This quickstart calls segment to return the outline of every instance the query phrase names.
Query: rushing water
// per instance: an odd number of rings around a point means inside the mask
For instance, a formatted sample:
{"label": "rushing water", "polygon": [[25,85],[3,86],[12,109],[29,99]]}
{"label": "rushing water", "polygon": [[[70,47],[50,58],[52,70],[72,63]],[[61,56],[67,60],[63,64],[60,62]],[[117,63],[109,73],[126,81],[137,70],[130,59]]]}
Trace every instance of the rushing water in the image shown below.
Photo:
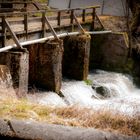
{"label": "rushing water", "polygon": [[[130,115],[134,115],[136,113],[140,113],[140,89],[136,88],[132,81],[132,79],[130,76],[126,76],[122,74],[118,73],[101,71],[100,70],[93,73],[90,73],[88,77],[89,81],[93,84],[88,85],[86,82],[82,81],[70,81],[66,79],[63,81],[62,86],[61,92],[63,93],[64,97],[59,97],[56,93],[50,92],[48,94],[48,92],[36,94],[35,99],[38,103],[43,104],[58,106],[64,106],[75,105],[92,108],[97,109],[107,109],[119,112],[126,113]],[[29,97],[33,99],[33,96]]]}

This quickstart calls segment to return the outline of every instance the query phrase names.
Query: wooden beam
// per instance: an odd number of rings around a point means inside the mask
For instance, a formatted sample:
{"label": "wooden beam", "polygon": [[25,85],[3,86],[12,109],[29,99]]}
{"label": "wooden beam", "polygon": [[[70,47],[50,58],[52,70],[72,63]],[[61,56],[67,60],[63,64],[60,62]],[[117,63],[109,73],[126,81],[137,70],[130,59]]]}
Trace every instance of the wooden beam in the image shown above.
{"label": "wooden beam", "polygon": [[75,14],[73,14],[73,16],[75,20],[75,21],[82,33],[86,33],[85,32],[83,28],[77,18]]}
{"label": "wooden beam", "polygon": [[45,20],[49,28],[53,35],[55,39],[59,40],[59,39],[55,31],[49,22],[48,18],[45,16]]}
{"label": "wooden beam", "polygon": [[14,41],[19,49],[23,49],[23,48],[20,44],[17,37],[16,36],[16,35],[12,30],[9,23],[5,18],[4,20],[6,27],[10,33]]}
{"label": "wooden beam", "polygon": [[87,9],[83,9],[82,14],[82,21],[85,22],[86,10]]}
{"label": "wooden beam", "polygon": [[102,29],[106,29],[105,28],[102,22],[96,12],[95,13],[96,18],[100,25],[101,25]]}

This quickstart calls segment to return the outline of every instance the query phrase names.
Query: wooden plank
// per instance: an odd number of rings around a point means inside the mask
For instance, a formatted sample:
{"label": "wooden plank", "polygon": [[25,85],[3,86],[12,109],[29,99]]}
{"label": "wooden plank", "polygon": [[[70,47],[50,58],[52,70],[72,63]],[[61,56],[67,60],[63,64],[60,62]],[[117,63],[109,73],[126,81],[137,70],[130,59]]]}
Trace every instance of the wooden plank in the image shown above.
{"label": "wooden plank", "polygon": [[73,24],[74,14],[74,10],[71,10],[70,20],[70,24]]}
{"label": "wooden plank", "polygon": [[9,22],[5,19],[4,20],[5,24],[13,39],[19,49],[23,49],[23,48],[20,44],[17,37],[16,36],[16,35],[12,30],[10,27],[10,26]]}

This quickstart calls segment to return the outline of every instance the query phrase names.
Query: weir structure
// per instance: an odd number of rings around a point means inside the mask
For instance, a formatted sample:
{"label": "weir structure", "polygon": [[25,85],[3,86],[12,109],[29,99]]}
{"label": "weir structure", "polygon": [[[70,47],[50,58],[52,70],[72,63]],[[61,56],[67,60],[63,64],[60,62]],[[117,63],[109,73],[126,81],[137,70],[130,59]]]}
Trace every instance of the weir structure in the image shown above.
{"label": "weir structure", "polygon": [[[89,65],[90,43],[91,38],[89,34],[100,34],[109,33],[112,31],[103,31],[104,27],[96,13],[96,8],[99,8],[99,6],[91,6],[91,7],[68,9],[58,10],[40,10],[27,12],[27,11],[22,12],[16,11],[17,12],[0,13],[1,22],[0,37],[0,65],[7,65],[11,73],[13,81],[13,86],[18,89],[18,96],[25,96],[28,91],[28,86],[34,86],[52,91],[59,93],[61,87],[62,75],[62,70],[64,76],[75,79],[80,80],[86,80],[87,78]],[[94,31],[95,27],[94,26],[96,21],[99,23],[101,31]],[[25,10],[28,3],[24,2],[21,4],[25,4]],[[14,1],[10,2],[6,2],[9,4],[14,3]],[[19,2],[15,2],[15,3],[19,4]],[[3,2],[0,3],[3,4]]]}

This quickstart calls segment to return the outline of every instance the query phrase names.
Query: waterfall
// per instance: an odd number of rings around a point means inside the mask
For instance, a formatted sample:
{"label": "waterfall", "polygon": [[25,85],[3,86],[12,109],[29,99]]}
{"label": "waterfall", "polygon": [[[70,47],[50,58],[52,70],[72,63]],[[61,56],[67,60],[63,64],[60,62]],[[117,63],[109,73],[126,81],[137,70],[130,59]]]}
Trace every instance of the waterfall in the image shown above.
{"label": "waterfall", "polygon": [[88,79],[93,83],[88,85],[85,81],[77,81],[65,79],[63,81],[61,91],[64,96],[65,97],[61,97],[56,94],[57,93],[49,92],[44,92],[42,95],[41,93],[37,95],[36,100],[38,103],[43,104],[58,106],[63,106],[76,105],[84,107],[92,108],[97,110],[100,109],[107,109],[111,110],[115,112],[120,111],[118,112],[126,113],[132,115],[136,113],[140,113],[140,102],[140,90],[133,84],[133,80],[131,76],[120,74],[122,73],[108,72],[107,72],[99,70],[97,71],[89,74]]}

